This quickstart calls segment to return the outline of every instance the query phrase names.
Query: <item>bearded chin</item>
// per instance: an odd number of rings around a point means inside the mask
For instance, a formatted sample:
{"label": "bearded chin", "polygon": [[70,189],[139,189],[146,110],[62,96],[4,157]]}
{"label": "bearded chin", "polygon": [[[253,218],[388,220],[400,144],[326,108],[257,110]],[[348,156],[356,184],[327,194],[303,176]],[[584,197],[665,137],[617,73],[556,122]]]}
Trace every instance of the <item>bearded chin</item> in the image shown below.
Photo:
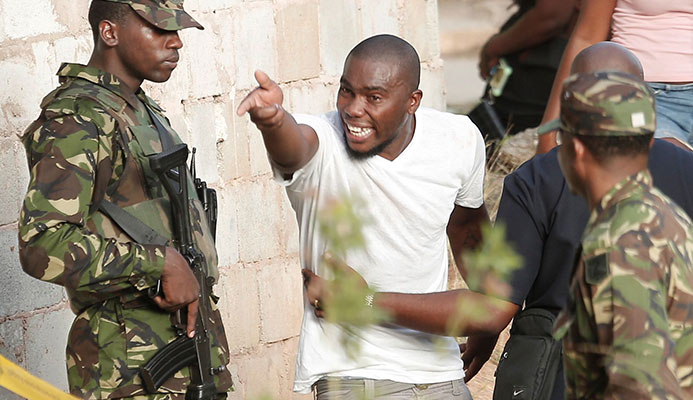
{"label": "bearded chin", "polygon": [[384,151],[386,147],[393,142],[397,135],[392,136],[383,142],[368,150],[362,152],[356,151],[349,146],[346,136],[346,133],[344,133],[345,143],[347,153],[352,160],[358,161],[367,159],[372,157]]}

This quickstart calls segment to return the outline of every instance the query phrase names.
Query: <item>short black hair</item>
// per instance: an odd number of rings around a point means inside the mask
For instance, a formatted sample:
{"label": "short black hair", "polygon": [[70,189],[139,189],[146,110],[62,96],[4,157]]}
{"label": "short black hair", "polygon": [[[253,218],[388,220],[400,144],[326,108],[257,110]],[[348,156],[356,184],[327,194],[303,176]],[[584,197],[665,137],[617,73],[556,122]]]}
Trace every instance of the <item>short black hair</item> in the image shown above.
{"label": "short black hair", "polygon": [[104,20],[108,20],[115,23],[123,23],[126,21],[126,17],[130,11],[130,7],[128,4],[99,0],[93,0],[89,9],[88,19],[91,27],[95,43],[97,42],[99,34],[99,23]]}
{"label": "short black hair", "polygon": [[650,147],[650,142],[653,136],[653,133],[645,135],[611,136],[571,135],[576,139],[583,143],[594,158],[600,164],[604,164],[614,157],[631,157],[649,153]]}
{"label": "short black hair", "polygon": [[402,72],[406,73],[406,79],[411,91],[418,89],[420,81],[420,59],[414,47],[406,41],[396,36],[388,34],[382,34],[367,38],[354,47],[347,56],[347,60],[351,57],[361,57],[371,59],[381,59],[392,60],[400,66]]}

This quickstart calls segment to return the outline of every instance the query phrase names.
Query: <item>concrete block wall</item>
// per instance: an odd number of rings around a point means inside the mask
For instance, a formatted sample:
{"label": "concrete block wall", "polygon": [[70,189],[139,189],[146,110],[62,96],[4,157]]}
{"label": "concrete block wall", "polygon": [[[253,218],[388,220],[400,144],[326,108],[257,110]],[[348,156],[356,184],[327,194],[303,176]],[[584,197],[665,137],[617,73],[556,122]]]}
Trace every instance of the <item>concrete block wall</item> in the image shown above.
{"label": "concrete block wall", "polygon": [[[256,85],[251,73],[258,68],[266,71],[284,88],[286,108],[297,112],[321,113],[333,108],[344,56],[359,40],[377,33],[395,33],[409,40],[419,50],[423,68],[422,86],[425,105],[441,109],[445,107],[443,66],[438,39],[438,3],[432,0],[186,0],[186,8],[207,28],[203,31],[191,29],[182,32],[181,62],[170,80],[163,84],[145,84],[143,88],[165,108],[173,126],[189,144],[198,147],[198,173],[219,191],[220,214],[218,231],[221,281],[217,288],[233,357],[231,368],[237,385],[231,399],[254,399],[266,393],[276,399],[304,399],[291,393],[295,357],[303,305],[295,218],[284,193],[272,178],[260,134],[245,116],[238,118],[234,112],[240,100]],[[86,16],[89,0],[33,0],[31,6],[20,0],[0,0],[0,205],[0,353],[63,390],[67,389],[63,347],[73,317],[62,288],[35,280],[24,274],[17,261],[17,214],[28,180],[25,157],[17,136],[38,115],[40,99],[58,84],[55,74],[61,61],[87,62],[93,44]],[[19,398],[0,387],[0,399],[13,400]]]}

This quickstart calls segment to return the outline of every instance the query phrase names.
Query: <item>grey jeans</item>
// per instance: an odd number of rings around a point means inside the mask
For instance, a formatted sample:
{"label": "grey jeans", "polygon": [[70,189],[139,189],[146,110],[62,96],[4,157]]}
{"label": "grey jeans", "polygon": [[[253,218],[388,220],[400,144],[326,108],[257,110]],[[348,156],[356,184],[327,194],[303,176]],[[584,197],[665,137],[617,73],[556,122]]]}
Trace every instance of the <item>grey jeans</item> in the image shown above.
{"label": "grey jeans", "polygon": [[444,382],[428,384],[410,384],[384,380],[337,378],[323,378],[314,384],[313,390],[316,400],[362,400],[385,399],[447,400],[471,400],[472,396],[462,379]]}

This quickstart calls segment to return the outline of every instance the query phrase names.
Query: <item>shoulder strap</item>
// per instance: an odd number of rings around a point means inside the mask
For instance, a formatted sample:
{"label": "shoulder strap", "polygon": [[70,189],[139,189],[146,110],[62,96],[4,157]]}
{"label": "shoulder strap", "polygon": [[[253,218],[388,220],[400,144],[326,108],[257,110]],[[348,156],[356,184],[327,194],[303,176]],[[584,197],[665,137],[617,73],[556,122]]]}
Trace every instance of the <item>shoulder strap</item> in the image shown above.
{"label": "shoulder strap", "polygon": [[103,199],[98,209],[108,216],[127,234],[136,242],[140,244],[150,244],[165,245],[169,241],[139,219],[115,204],[105,199]]}
{"label": "shoulder strap", "polygon": [[[109,217],[127,234],[136,242],[140,244],[149,244],[166,245],[169,241],[139,219],[115,204],[105,199],[103,199],[97,208]],[[144,103],[146,109],[159,134],[162,145],[162,149],[165,151],[173,146],[173,140],[169,131],[164,128],[156,115],[146,103]],[[121,123],[120,119],[110,108],[105,107],[106,111],[113,117]],[[127,152],[127,141],[125,141],[123,151]],[[109,187],[109,192],[113,192],[114,188]],[[120,131],[126,137],[121,126]],[[120,182],[114,182],[115,188]],[[121,140],[126,140],[126,138],[121,138]]]}
{"label": "shoulder strap", "polygon": [[511,335],[515,334],[526,335],[543,336],[552,337],[553,327],[557,315],[547,309],[538,307],[533,307],[531,308],[526,308],[521,311],[515,316],[511,329]]}
{"label": "shoulder strap", "polygon": [[168,130],[164,128],[159,120],[157,115],[152,111],[149,105],[145,104],[145,107],[158,132],[159,136],[162,146],[162,151],[166,151],[173,147],[174,143],[171,134]]}

